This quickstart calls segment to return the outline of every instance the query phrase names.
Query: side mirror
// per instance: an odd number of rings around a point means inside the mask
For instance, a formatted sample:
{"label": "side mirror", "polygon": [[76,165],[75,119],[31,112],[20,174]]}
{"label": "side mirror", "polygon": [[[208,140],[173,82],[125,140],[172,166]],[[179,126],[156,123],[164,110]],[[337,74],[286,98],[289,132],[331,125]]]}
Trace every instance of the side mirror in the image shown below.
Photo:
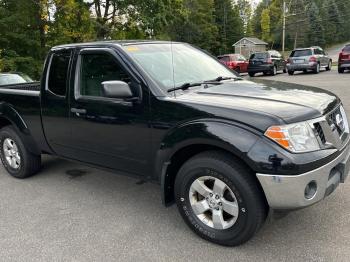
{"label": "side mirror", "polygon": [[112,98],[126,98],[124,99],[132,98],[133,96],[130,86],[125,82],[121,81],[105,81],[103,82],[102,83],[103,89],[103,93],[105,97]]}

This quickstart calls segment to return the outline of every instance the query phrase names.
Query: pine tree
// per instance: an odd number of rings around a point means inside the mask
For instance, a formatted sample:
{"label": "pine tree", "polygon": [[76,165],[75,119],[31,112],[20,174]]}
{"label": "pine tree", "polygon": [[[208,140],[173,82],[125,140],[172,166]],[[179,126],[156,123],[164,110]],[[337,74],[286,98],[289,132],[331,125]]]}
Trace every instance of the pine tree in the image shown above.
{"label": "pine tree", "polygon": [[311,2],[310,6],[307,11],[307,15],[309,24],[309,30],[307,34],[307,39],[306,43],[308,46],[312,46],[316,45],[319,46],[324,47],[326,43],[325,38],[325,32],[324,27],[320,14],[319,9],[315,2]]}
{"label": "pine tree", "polygon": [[218,37],[217,41],[219,45],[217,54],[229,53],[234,51],[233,44],[243,37],[244,33],[243,32],[243,22],[239,15],[239,11],[237,6],[233,6],[231,0],[215,0],[215,23],[218,29]]}
{"label": "pine tree", "polygon": [[262,37],[262,41],[263,40],[267,42],[270,42],[271,38],[270,37],[270,14],[269,9],[265,9],[262,11],[261,18],[261,28],[262,34],[261,32]]}

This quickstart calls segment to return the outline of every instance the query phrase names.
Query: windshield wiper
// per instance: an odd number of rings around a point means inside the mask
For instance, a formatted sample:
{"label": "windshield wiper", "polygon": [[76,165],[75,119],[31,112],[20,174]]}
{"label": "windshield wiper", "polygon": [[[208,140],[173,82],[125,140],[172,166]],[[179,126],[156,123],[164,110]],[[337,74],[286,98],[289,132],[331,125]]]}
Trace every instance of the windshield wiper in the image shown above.
{"label": "windshield wiper", "polygon": [[196,82],[194,83],[185,83],[179,86],[168,89],[167,92],[170,92],[178,90],[186,90],[191,87],[198,86],[202,85],[204,83],[202,82]]}
{"label": "windshield wiper", "polygon": [[243,80],[243,78],[241,77],[226,77],[220,76],[212,80],[204,81],[207,82],[220,82],[224,80],[229,80],[231,79],[236,81],[237,80]]}
{"label": "windshield wiper", "polygon": [[232,79],[236,81],[237,80],[243,80],[243,78],[239,77],[224,77],[220,76],[216,78],[211,80],[207,80],[202,82],[185,83],[179,86],[168,89],[167,92],[170,92],[178,90],[186,90],[191,87],[198,86],[205,84],[221,85],[221,81],[226,80]]}

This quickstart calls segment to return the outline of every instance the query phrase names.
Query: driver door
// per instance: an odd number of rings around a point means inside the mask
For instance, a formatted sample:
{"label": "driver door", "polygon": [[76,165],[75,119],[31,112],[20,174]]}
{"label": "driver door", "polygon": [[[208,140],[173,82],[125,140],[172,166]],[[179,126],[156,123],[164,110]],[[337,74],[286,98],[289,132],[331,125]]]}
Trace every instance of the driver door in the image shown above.
{"label": "driver door", "polygon": [[[146,173],[150,166],[151,131],[148,125],[149,107],[148,92],[146,88],[142,89],[140,82],[122,62],[114,50],[103,48],[88,48],[80,50],[77,59],[74,90],[71,94],[70,109],[71,137],[70,145],[72,149],[72,158],[93,164],[134,173]],[[108,98],[104,96],[102,88],[102,81],[123,81],[129,84],[134,96],[139,98],[138,102],[127,101],[116,98]]]}

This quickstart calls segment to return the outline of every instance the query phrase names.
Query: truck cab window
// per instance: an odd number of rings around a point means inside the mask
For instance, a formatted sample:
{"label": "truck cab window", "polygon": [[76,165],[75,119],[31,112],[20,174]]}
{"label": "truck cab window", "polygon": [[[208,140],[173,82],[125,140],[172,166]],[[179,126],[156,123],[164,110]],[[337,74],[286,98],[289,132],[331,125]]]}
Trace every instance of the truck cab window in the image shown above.
{"label": "truck cab window", "polygon": [[81,57],[80,87],[80,95],[85,96],[103,96],[102,87],[102,82],[107,81],[117,80],[127,82],[125,83],[130,83],[130,77],[116,61],[111,55],[107,54],[82,54]]}
{"label": "truck cab window", "polygon": [[70,58],[70,53],[63,53],[61,54],[53,54],[52,56],[49,74],[48,79],[48,89],[53,93],[60,96],[65,96],[67,87],[68,70]]}

